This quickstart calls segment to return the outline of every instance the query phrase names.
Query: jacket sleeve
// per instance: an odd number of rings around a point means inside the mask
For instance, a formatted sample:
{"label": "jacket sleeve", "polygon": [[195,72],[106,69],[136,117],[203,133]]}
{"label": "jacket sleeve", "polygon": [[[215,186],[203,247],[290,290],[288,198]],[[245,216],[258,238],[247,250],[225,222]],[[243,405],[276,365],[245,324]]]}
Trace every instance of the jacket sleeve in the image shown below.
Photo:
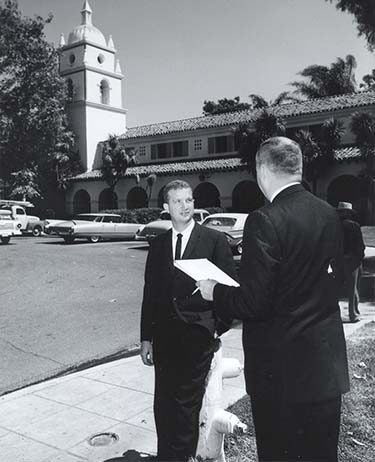
{"label": "jacket sleeve", "polygon": [[156,261],[154,244],[151,243],[148,254],[145,267],[143,298],[141,312],[140,340],[143,341],[152,341],[152,332],[154,303],[155,283],[155,275],[157,274],[155,266]]}
{"label": "jacket sleeve", "polygon": [[245,225],[243,241],[243,252],[241,260],[239,276],[240,287],[231,287],[220,284],[216,285],[214,291],[214,300],[219,318],[226,314],[236,319],[245,320],[256,319],[263,320],[269,318],[272,314],[274,296],[276,289],[281,258],[281,252],[278,237],[272,222],[260,209],[249,215]]}

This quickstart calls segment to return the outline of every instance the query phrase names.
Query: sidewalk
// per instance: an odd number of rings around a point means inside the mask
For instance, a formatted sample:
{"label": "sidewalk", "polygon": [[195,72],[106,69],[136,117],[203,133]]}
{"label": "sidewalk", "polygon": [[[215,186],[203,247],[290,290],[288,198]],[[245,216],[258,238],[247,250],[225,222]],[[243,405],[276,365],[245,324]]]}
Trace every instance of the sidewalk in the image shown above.
{"label": "sidewalk", "polygon": [[[144,366],[138,356],[119,360],[65,376],[49,380],[6,395],[0,398],[0,458],[2,462],[71,462],[86,461],[93,462],[125,461],[137,460],[122,454],[130,450],[154,454],[156,450],[156,438],[153,419],[152,405],[153,397],[153,368]],[[241,344],[241,327],[236,327],[223,336],[223,356],[236,358],[243,362],[243,356]],[[223,406],[227,407],[245,394],[243,374],[241,377],[226,380],[224,384]],[[347,322],[347,309],[342,308],[342,315],[346,337],[375,317],[375,307],[373,303],[362,303],[360,307],[362,319],[360,323],[352,324]],[[90,445],[90,437],[105,433],[109,434],[92,439]],[[112,433],[116,439],[111,438]]]}

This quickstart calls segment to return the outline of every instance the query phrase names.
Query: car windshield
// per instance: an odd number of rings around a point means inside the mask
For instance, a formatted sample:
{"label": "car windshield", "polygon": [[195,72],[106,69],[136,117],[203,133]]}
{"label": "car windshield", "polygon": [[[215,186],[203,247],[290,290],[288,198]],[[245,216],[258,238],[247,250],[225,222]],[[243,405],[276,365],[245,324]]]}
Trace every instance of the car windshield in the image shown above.
{"label": "car windshield", "polygon": [[236,218],[226,217],[210,217],[205,220],[204,225],[212,226],[212,227],[216,226],[221,227],[231,227],[235,226],[236,222]]}

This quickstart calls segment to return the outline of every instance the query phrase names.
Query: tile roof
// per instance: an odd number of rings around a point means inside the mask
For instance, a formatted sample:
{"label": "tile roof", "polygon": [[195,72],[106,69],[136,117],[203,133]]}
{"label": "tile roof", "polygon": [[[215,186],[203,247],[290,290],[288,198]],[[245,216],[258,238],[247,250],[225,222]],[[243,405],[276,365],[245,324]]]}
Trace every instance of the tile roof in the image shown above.
{"label": "tile roof", "polygon": [[[199,117],[159,123],[129,128],[126,133],[120,136],[120,139],[127,140],[135,139],[143,137],[160,135],[179,132],[183,132],[207,128],[227,126],[235,124],[254,121],[263,109],[255,109],[215,115]],[[350,108],[357,108],[375,104],[375,91],[368,91],[344,95],[340,95],[278,105],[271,108],[277,117],[286,118],[309,114],[330,112]]]}
{"label": "tile roof", "polygon": [[[159,164],[151,164],[129,167],[126,172],[126,177],[134,177],[138,175],[141,177],[145,177],[151,174],[155,174],[158,176],[180,175],[196,173],[217,172],[246,170],[246,166],[241,161],[239,157],[229,157],[227,158],[201,160],[193,160],[178,162],[166,162]],[[335,157],[338,161],[350,160],[361,157],[361,153],[358,147],[347,147],[336,150]],[[100,170],[92,170],[73,177],[71,180],[76,181],[84,181],[97,180],[101,179],[102,175]]]}

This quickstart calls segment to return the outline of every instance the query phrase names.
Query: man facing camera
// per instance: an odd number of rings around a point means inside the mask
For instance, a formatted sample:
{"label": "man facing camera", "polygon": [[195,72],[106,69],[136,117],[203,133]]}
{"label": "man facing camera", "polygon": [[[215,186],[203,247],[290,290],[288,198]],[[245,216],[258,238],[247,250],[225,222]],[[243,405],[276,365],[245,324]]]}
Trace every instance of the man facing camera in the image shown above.
{"label": "man facing camera", "polygon": [[341,395],[349,390],[346,347],[338,302],[339,289],[342,281],[342,230],[336,211],[328,204],[305,190],[302,185],[302,155],[298,144],[286,137],[273,137],[262,143],[256,155],[257,182],[269,204],[250,214],[244,229],[243,252],[240,267],[240,287],[233,288],[209,280],[198,282],[203,298],[214,301],[218,316],[223,313],[243,321],[243,340],[246,387],[251,400],[259,460],[264,461],[309,461],[313,462],[336,461],[341,409]]}
{"label": "man facing camera", "polygon": [[234,263],[230,247],[224,234],[195,223],[193,218],[194,202],[190,185],[184,181],[176,180],[166,184],[164,191],[164,209],[170,213],[172,224],[172,229],[156,237],[151,243],[145,269],[145,280],[141,319],[141,358],[145,365],[155,365],[155,375],[154,414],[158,439],[157,452],[157,461],[186,461],[195,456],[199,434],[199,414],[205,389],[205,382],[217,344],[215,334],[220,334],[230,327],[218,321],[214,312],[213,302],[204,301],[195,285],[195,281],[174,267],[174,260],[207,258],[232,277],[236,277]]}

